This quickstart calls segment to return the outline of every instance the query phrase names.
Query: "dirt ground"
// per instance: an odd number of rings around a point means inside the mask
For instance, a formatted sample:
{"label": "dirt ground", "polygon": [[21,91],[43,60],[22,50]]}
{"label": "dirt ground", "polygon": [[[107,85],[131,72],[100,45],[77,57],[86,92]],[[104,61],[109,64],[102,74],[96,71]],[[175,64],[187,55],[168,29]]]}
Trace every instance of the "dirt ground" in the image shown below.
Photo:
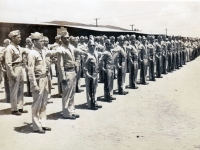
{"label": "dirt ground", "polygon": [[[138,85],[139,89],[135,90],[127,89],[130,93],[126,96],[114,95],[117,99],[111,103],[104,102],[101,97],[98,103],[104,107],[96,111],[88,110],[86,106],[86,97],[84,83],[84,79],[81,80],[83,92],[75,95],[76,113],[80,114],[80,118],[75,120],[68,120],[62,119],[62,103],[61,98],[56,98],[57,90],[57,78],[53,78],[54,88],[52,97],[53,104],[48,104],[47,109],[47,125],[53,130],[43,135],[32,132],[31,125],[31,107],[32,97],[25,97],[25,108],[30,113],[19,116],[10,115],[10,105],[4,101],[5,93],[0,93],[0,150],[61,150],[65,149],[70,150],[142,150],[187,150],[200,149],[200,102],[199,86],[200,82],[200,57],[195,60],[190,62],[179,70],[167,75],[163,75],[163,79],[156,79],[156,82],[149,82],[149,85]],[[103,96],[103,84],[98,84],[97,97]],[[115,79],[114,85],[114,89],[117,89],[117,83]],[[126,85],[128,85],[128,73],[126,79]],[[25,89],[26,92],[26,84]]]}

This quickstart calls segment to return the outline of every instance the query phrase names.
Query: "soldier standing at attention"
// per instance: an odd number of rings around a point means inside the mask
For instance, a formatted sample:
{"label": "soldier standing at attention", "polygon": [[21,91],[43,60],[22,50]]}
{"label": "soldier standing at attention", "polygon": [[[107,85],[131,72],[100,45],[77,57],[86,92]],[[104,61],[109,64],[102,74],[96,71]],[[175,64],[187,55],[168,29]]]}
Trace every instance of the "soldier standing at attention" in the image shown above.
{"label": "soldier standing at attention", "polygon": [[10,32],[10,34],[8,35],[11,40],[11,44],[7,46],[6,50],[5,51],[5,62],[7,74],[9,79],[10,93],[10,97],[12,114],[17,115],[21,115],[21,113],[28,113],[28,111],[27,110],[23,110],[24,92],[24,84],[23,67],[21,67],[25,64],[22,61],[22,54],[24,53],[28,53],[28,50],[26,50],[18,45],[20,43],[21,39],[20,31],[19,30],[15,30],[15,31]]}
{"label": "soldier standing at attention", "polygon": [[56,50],[54,50],[48,51],[44,50],[44,39],[43,34],[39,33],[40,32],[36,32],[31,34],[30,38],[31,38],[34,45],[34,49],[29,52],[28,57],[28,69],[29,77],[31,88],[33,98],[32,109],[32,117],[33,131],[39,133],[45,133],[45,131],[51,131],[51,128],[47,127],[45,122],[46,120],[46,108],[48,96],[48,74],[46,66],[46,60],[45,62],[46,57],[49,57],[58,53],[60,52]]}
{"label": "soldier standing at attention", "polygon": [[109,39],[108,38],[105,42],[105,50],[102,54],[99,62],[101,68],[104,72],[104,78],[105,76],[104,85],[104,96],[105,100],[107,100],[108,102],[112,102],[110,101],[117,99],[113,97],[113,86],[114,74],[113,70],[114,66],[114,60],[112,50],[111,51],[112,45]]}
{"label": "soldier standing at attention", "polygon": [[126,62],[127,56],[124,46],[123,48],[124,40],[124,35],[123,37],[122,35],[118,37],[118,39],[119,45],[114,49],[118,52],[117,59],[117,65],[118,73],[117,77],[118,76],[117,80],[118,84],[118,91],[119,95],[125,95],[129,93],[123,90],[125,90],[125,85],[126,69]]}
{"label": "soldier standing at attention", "polygon": [[92,110],[97,110],[98,108],[102,108],[102,106],[97,104],[96,90],[98,85],[98,69],[99,65],[98,60],[98,54],[96,50],[95,52],[95,46],[96,46],[93,40],[90,40],[88,43],[88,51],[84,67],[85,75],[86,91],[87,103],[87,107]]}
{"label": "soldier standing at attention", "polygon": [[171,45],[172,43],[172,71],[176,71],[176,68],[175,70],[176,66],[176,49],[175,38],[176,37],[172,36]]}
{"label": "soldier standing at attention", "polygon": [[139,52],[140,68],[140,81],[138,82],[139,84],[148,85],[147,81],[146,83],[147,69],[148,53],[147,48],[148,48],[146,44],[146,38],[144,35],[142,38],[142,43],[139,45],[138,50],[139,48]]}
{"label": "soldier standing at attention", "polygon": [[117,79],[117,75],[116,62],[117,52],[115,51],[114,50],[117,45],[116,45],[115,41],[115,37],[113,36],[111,36],[110,39],[110,41],[112,45],[113,53],[113,55],[114,59],[113,57],[114,61],[114,79]]}
{"label": "soldier standing at attention", "polygon": [[149,52],[149,59],[148,57],[149,61],[149,81],[155,81],[154,69],[155,59],[155,55],[156,49],[154,45],[154,38],[151,36],[149,36],[149,42],[148,46]]}
{"label": "soldier standing at attention", "polygon": [[162,51],[162,47],[163,49],[162,44],[162,38],[159,34],[158,39],[159,40],[155,43],[156,49],[156,78],[162,78],[161,73],[161,65]]}
{"label": "soldier standing at attention", "polygon": [[131,35],[130,38],[130,45],[126,48],[128,52],[128,56],[127,56],[129,60],[129,87],[132,89],[137,89],[138,87],[136,85],[137,80],[138,68],[138,49],[135,42],[136,42],[136,40],[135,35]]}

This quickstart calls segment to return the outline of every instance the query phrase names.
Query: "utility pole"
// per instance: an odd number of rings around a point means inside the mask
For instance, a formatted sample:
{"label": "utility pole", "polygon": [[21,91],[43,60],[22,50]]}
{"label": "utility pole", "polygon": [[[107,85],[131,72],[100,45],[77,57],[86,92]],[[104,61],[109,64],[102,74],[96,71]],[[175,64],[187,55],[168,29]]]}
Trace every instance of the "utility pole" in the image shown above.
{"label": "utility pole", "polygon": [[134,24],[133,24],[129,26],[132,26],[132,30],[133,32],[133,28]]}
{"label": "utility pole", "polygon": [[167,28],[166,30],[166,37],[167,35]]}
{"label": "utility pole", "polygon": [[93,20],[96,20],[96,28],[98,24],[97,25],[97,20],[100,18],[96,18]]}

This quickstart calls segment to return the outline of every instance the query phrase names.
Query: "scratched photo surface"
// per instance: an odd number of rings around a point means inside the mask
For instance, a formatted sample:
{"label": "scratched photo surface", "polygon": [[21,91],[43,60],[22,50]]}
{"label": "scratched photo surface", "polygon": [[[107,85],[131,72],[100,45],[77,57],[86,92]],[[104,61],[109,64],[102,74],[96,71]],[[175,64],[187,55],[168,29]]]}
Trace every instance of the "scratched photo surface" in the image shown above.
{"label": "scratched photo surface", "polygon": [[[0,134],[0,150],[108,150],[187,150],[200,149],[200,93],[200,56],[200,18],[200,1],[134,1],[110,0],[106,1],[88,0],[0,0]],[[38,34],[49,39],[46,46],[48,53],[41,48],[42,53],[36,57],[39,62],[34,69],[30,64],[36,61],[28,52],[22,55],[14,51],[15,55],[8,55],[5,39],[11,39],[12,46],[13,39],[11,31],[20,30],[21,39],[18,44],[21,48],[15,49],[25,53],[29,47],[27,37],[33,42],[32,50],[37,49],[39,42]],[[46,99],[46,106],[41,108],[46,125],[52,129],[42,134],[33,132],[36,120],[41,113],[38,109],[36,114],[32,111],[41,106]],[[15,101],[23,100],[23,110],[29,112],[15,115],[12,109],[15,96],[21,94],[22,98]],[[36,84],[37,74],[32,79],[31,68],[35,70],[38,66],[49,69],[48,74],[40,74]],[[15,59],[19,54],[23,65],[14,63],[9,66],[8,61]],[[79,118],[72,115],[70,120],[66,115],[68,110],[75,114],[80,114]],[[71,68],[62,68],[65,61],[74,64]],[[83,44],[85,48],[81,47],[81,36],[89,38],[89,42],[85,40]],[[56,42],[58,35],[63,43],[57,48]],[[114,44],[107,39],[114,35]],[[35,97],[39,101],[37,106],[34,101]],[[16,76],[14,81],[11,68]],[[68,41],[72,47],[66,48]],[[30,88],[36,90],[31,95]],[[31,85],[38,84],[37,89]],[[37,98],[37,94],[42,97]],[[65,48],[69,51],[62,50]],[[43,90],[47,91],[46,95]],[[93,104],[95,105],[92,111]]]}

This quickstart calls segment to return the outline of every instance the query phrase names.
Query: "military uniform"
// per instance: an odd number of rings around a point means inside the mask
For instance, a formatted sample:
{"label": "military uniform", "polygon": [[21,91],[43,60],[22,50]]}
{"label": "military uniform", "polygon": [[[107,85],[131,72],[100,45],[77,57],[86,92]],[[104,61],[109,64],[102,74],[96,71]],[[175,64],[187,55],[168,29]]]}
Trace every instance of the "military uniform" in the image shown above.
{"label": "military uniform", "polygon": [[155,47],[156,45],[156,78],[162,78],[161,73],[161,65],[162,51],[162,46],[160,42],[156,42]]}
{"label": "military uniform", "polygon": [[[102,70],[104,71],[104,98],[108,101],[114,100],[113,99],[113,87],[114,73],[113,68],[114,70],[114,63],[113,54],[111,50],[107,50],[107,49],[102,53],[99,63],[100,65]],[[110,40],[106,40],[106,41],[109,45],[110,43],[111,45]]]}
{"label": "military uniform", "polygon": [[129,87],[133,89],[137,89],[138,87],[136,85],[137,80],[138,68],[138,50],[136,49],[136,45],[130,44],[127,48],[128,53],[128,57],[127,55],[129,62]]}
{"label": "military uniform", "polygon": [[156,50],[154,45],[152,44],[148,44],[149,53],[148,51],[149,57],[148,55],[149,62],[148,60],[149,66],[149,80],[151,81],[155,81],[154,69],[155,59],[155,52]]}
{"label": "military uniform", "polygon": [[[10,97],[11,105],[11,109],[14,114],[21,114],[18,112],[24,112],[23,110],[24,98],[23,94],[24,90],[24,81],[23,68],[22,66],[24,65],[22,61],[22,54],[24,53],[28,53],[28,51],[13,43],[12,43],[6,48],[5,53],[5,59],[6,69],[9,81],[10,91]],[[12,33],[10,33],[10,38],[12,37]],[[20,34],[19,32],[17,35]]]}

